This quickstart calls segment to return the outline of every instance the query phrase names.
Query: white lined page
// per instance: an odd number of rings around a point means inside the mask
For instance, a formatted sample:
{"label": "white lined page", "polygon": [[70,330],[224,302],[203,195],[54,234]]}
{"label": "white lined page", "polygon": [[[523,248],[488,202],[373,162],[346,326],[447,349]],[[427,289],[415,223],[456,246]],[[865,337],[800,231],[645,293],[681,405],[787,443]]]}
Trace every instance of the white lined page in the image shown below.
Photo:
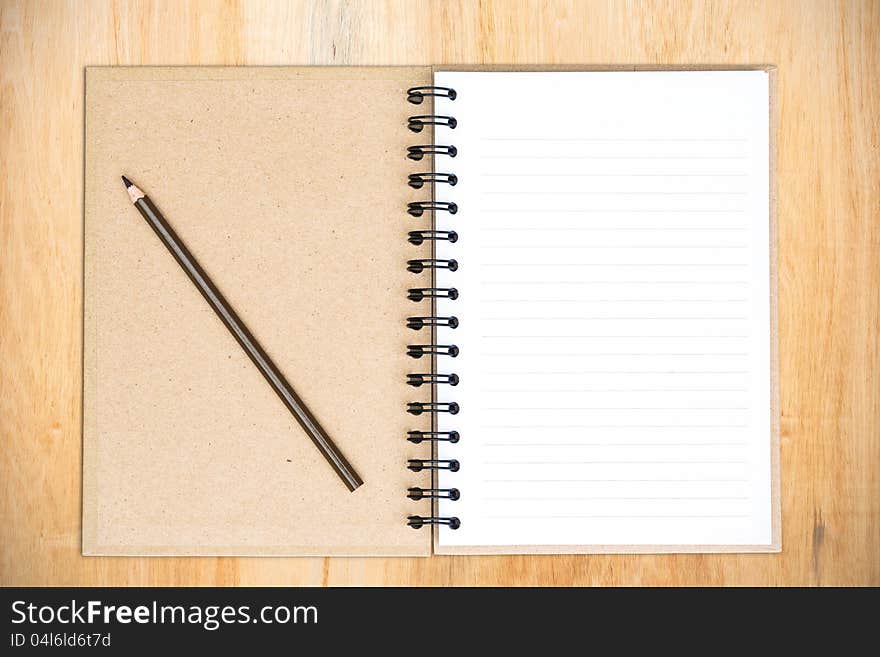
{"label": "white lined page", "polygon": [[437,228],[458,231],[457,243],[437,242],[437,257],[457,259],[458,271],[438,271],[437,286],[459,289],[458,300],[438,300],[437,315],[459,317],[458,329],[439,328],[437,343],[458,345],[458,358],[439,357],[437,371],[458,373],[459,386],[438,386],[438,400],[459,402],[459,415],[439,414],[438,429],[460,431],[460,443],[439,443],[439,458],[460,460],[459,472],[440,471],[439,487],[460,489],[461,499],[439,503],[440,515],[459,517],[460,529],[440,528],[440,546],[618,545],[767,545],[771,544],[768,77],[765,71],[492,73],[486,72],[437,72],[434,84],[456,89],[456,100],[436,99],[435,113],[457,117],[456,129],[437,127],[435,143],[456,145],[457,158],[437,156],[435,171],[456,173],[458,185],[436,184],[436,199],[457,202],[458,214],[438,213]]}

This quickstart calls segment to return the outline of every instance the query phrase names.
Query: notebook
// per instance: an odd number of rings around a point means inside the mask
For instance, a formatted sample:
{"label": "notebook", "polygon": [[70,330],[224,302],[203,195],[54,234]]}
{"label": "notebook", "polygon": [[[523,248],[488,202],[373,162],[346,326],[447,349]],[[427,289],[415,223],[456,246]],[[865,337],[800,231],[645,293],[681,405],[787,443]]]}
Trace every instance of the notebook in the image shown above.
{"label": "notebook", "polygon": [[[774,68],[730,70],[564,70],[410,67],[95,67],[86,71],[83,437],[83,554],[90,555],[386,555],[630,552],[768,552],[780,550],[775,298]],[[128,200],[119,179],[125,173],[148,194],[365,481],[355,492],[348,491]]]}

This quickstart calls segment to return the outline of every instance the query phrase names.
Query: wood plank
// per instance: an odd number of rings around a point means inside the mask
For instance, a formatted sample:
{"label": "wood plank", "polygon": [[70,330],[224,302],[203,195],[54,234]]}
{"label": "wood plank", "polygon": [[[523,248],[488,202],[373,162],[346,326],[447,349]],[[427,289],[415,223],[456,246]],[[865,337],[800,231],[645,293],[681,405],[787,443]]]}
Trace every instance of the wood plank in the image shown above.
{"label": "wood plank", "polygon": [[[880,585],[880,139],[880,88],[875,79],[880,61],[880,5],[876,2],[671,3],[489,2],[177,2],[173,0],[52,2],[0,2],[0,418],[0,527],[0,584],[213,585],[466,585],[673,584]],[[779,204],[783,547],[782,554],[435,557],[424,559],[83,558],[80,554],[83,66],[102,64],[446,64],[776,64],[779,68]]]}

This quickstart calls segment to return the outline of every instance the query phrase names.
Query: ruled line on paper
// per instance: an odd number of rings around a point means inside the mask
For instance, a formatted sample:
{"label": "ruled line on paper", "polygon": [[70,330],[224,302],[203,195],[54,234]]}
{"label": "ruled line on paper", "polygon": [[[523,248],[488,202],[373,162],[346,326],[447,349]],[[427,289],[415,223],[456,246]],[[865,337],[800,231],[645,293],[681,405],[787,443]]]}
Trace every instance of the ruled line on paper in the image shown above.
{"label": "ruled line on paper", "polygon": [[535,191],[523,190],[486,190],[479,193],[483,195],[550,195],[557,196],[588,195],[643,196],[739,196],[744,196],[748,192],[732,191],[725,192],[709,191],[698,192],[690,191],[686,192],[672,191],[585,191],[563,190]]}
{"label": "ruled line on paper", "polygon": [[735,447],[747,445],[746,441],[708,443],[704,442],[626,442],[604,441],[587,443],[579,442],[559,443],[535,442],[531,443],[515,442],[491,442],[485,443],[486,447],[590,447],[667,447],[671,446],[704,447]]}
{"label": "ruled line on paper", "polygon": [[731,392],[745,395],[748,391],[748,387],[713,387],[709,386],[701,387],[674,386],[654,387],[646,386],[640,381],[641,386],[606,387],[602,386],[570,387],[552,387],[541,384],[544,382],[537,382],[535,387],[503,387],[499,388],[490,386],[478,385],[480,392],[498,395],[503,394],[507,395],[522,394],[534,395],[537,391],[556,394],[561,393],[593,393],[628,394],[648,392],[671,395],[681,393],[704,393]]}
{"label": "ruled line on paper", "polygon": [[[628,250],[633,249],[744,249],[748,248],[748,244],[720,245],[701,245],[696,245],[583,245],[541,245],[541,249],[572,249],[581,250],[600,249],[606,251],[612,249],[624,249]],[[517,249],[535,249],[534,245],[509,245],[494,244],[490,245],[486,245],[482,248],[494,250],[500,249],[504,250]]]}
{"label": "ruled line on paper", "polygon": [[480,212],[492,214],[512,214],[519,213],[542,214],[575,213],[600,213],[611,214],[615,213],[646,214],[662,213],[667,214],[739,214],[745,211],[741,209],[691,209],[685,208],[663,209],[641,208],[580,208],[576,209],[556,208],[484,208]]}
{"label": "ruled line on paper", "polygon": [[707,321],[726,320],[724,321],[736,320],[743,321],[749,318],[745,316],[670,316],[669,317],[651,316],[560,316],[551,317],[543,316],[515,317],[497,317],[483,316],[482,319],[486,320],[509,321],[567,321],[580,320],[603,321],[607,320],[612,321],[626,320],[631,321],[678,321],[682,320],[689,321]]}
{"label": "ruled line on paper", "polygon": [[683,352],[679,353],[657,352],[604,352],[598,351],[584,352],[567,351],[561,354],[519,350],[505,352],[483,351],[479,352],[481,356],[498,357],[513,357],[517,356],[530,357],[579,356],[622,357],[715,357],[740,357],[748,355],[748,352]]}
{"label": "ruled line on paper", "polygon": [[694,406],[671,407],[667,406],[578,406],[574,407],[558,406],[530,407],[524,406],[504,406],[500,407],[483,407],[487,411],[502,411],[506,412],[525,411],[536,411],[585,410],[620,410],[635,411],[654,410],[675,411],[722,410],[747,410],[747,406],[698,407]]}
{"label": "ruled line on paper", "polygon": [[516,519],[521,520],[525,519],[536,520],[577,519],[595,519],[599,518],[616,519],[625,519],[630,518],[649,519],[653,518],[662,519],[685,518],[748,518],[749,514],[637,514],[595,514],[573,515],[552,515],[548,514],[532,515],[513,515],[483,516],[489,520],[505,520]]}
{"label": "ruled line on paper", "polygon": [[482,285],[504,285],[508,286],[531,285],[740,285],[748,285],[748,281],[701,280],[682,280],[664,281],[630,280],[608,281],[595,279],[571,280],[551,280],[547,281],[529,280],[506,280],[482,280],[478,282]]}
{"label": "ruled line on paper", "polygon": [[615,482],[625,482],[648,483],[656,482],[671,483],[746,483],[748,479],[740,477],[736,478],[579,478],[573,479],[569,478],[539,479],[528,478],[494,479],[490,478],[482,479],[483,483],[513,483],[517,484],[526,483],[563,483],[596,482],[606,483]]}
{"label": "ruled line on paper", "polygon": [[581,137],[573,136],[559,137],[537,136],[488,136],[480,138],[480,141],[528,141],[567,142],[730,142],[743,143],[749,140],[743,137],[645,137],[640,138],[628,137]]}
{"label": "ruled line on paper", "polygon": [[707,496],[703,495],[697,496],[661,496],[639,497],[617,496],[587,496],[574,495],[570,496],[522,496],[500,497],[487,496],[483,499],[488,501],[499,502],[534,501],[599,501],[603,500],[614,501],[738,501],[746,501],[751,499],[747,496]]}
{"label": "ruled line on paper", "polygon": [[741,155],[704,156],[694,155],[683,155],[679,156],[671,155],[526,155],[522,154],[516,155],[484,155],[482,159],[495,160],[746,160],[749,156]]}
{"label": "ruled line on paper", "polygon": [[579,297],[553,298],[537,298],[523,297],[518,299],[514,298],[493,298],[481,299],[481,303],[562,303],[573,302],[582,303],[591,302],[614,303],[650,303],[654,302],[673,303],[729,303],[750,301],[747,297],[729,298],[719,297],[689,298],[674,298],[664,297],[642,298],[623,298],[615,297],[601,298]]}
{"label": "ruled line on paper", "polygon": [[514,424],[510,425],[490,424],[484,424],[480,425],[480,429],[576,429],[599,428],[708,428],[718,429],[727,428],[743,428],[749,425],[747,423],[725,424],[693,424],[683,423],[661,424],[617,423],[619,424],[571,424],[567,425],[557,424]]}
{"label": "ruled line on paper", "polygon": [[497,339],[501,339],[514,338],[512,339],[531,338],[539,339],[552,338],[566,339],[577,338],[656,338],[661,339],[728,338],[748,338],[749,334],[718,334],[720,335],[700,334],[658,335],[653,333],[649,334],[559,334],[555,333],[553,334],[486,334],[481,336],[482,338]]}
{"label": "ruled line on paper", "polygon": [[486,262],[480,262],[479,267],[603,267],[607,268],[612,267],[737,267],[744,269],[748,266],[738,262]]}
{"label": "ruled line on paper", "polygon": [[548,173],[532,172],[534,173],[478,173],[483,177],[522,178],[541,178],[545,177],[560,178],[564,178],[617,177],[696,177],[700,178],[705,177],[748,177],[749,174],[743,173],[674,173],[667,172],[661,173],[633,173],[631,172],[619,173]]}
{"label": "ruled line on paper", "polygon": [[594,370],[572,369],[570,370],[507,370],[503,371],[495,370],[487,370],[486,374],[499,376],[515,374],[585,374],[592,373],[607,374],[611,373],[630,374],[743,374],[747,374],[749,370],[683,370],[679,369],[669,370],[625,370],[621,369],[611,370]]}
{"label": "ruled line on paper", "polygon": [[[515,226],[509,226],[504,229],[506,233],[521,231],[562,232],[602,232],[625,231],[654,232],[666,232],[674,230],[703,231],[721,231],[740,232],[748,230],[748,226],[738,225],[736,226],[709,226],[679,227],[660,226],[656,227],[630,226],[599,227],[591,226],[566,227],[538,226],[527,227]],[[476,230],[496,233],[498,229],[489,226],[479,226]]]}
{"label": "ruled line on paper", "polygon": [[509,461],[483,460],[483,465],[508,465],[525,466],[548,465],[556,466],[583,465],[709,465],[713,464],[726,465],[741,465],[748,462],[742,459],[716,460],[593,460],[576,460],[575,459],[560,461],[537,460],[525,461]]}

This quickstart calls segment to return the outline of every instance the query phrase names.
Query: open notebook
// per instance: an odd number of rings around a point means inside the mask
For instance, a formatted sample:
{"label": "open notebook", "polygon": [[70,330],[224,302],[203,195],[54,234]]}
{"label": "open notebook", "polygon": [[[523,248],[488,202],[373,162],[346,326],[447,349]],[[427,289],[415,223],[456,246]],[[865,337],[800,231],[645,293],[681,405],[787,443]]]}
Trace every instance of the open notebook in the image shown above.
{"label": "open notebook", "polygon": [[[83,551],[87,554],[362,554],[772,551],[780,549],[776,410],[773,162],[773,70],[651,71],[530,71],[287,67],[283,68],[92,68],[87,72]],[[127,200],[118,179],[126,172],[151,196],[366,482],[349,494]]]}

